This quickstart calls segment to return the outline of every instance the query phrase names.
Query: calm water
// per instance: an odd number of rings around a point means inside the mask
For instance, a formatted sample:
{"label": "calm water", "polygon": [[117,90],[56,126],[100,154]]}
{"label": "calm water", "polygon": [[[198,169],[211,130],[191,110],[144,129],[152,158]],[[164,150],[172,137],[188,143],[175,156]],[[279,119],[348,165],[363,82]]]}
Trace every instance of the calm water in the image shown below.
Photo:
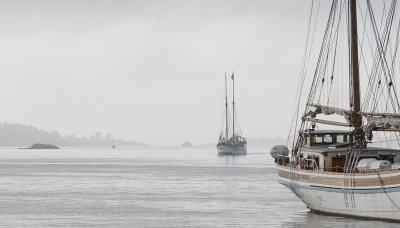
{"label": "calm water", "polygon": [[268,149],[249,149],[248,156],[234,157],[217,157],[215,149],[185,148],[135,148],[115,149],[93,148],[89,149],[33,150],[0,149],[0,226],[11,227],[84,227],[270,227],[341,227],[345,228],[374,227],[400,227],[398,224],[373,221],[365,221],[339,217],[317,215],[309,212],[303,204],[287,189],[277,183],[273,162],[267,153]]}

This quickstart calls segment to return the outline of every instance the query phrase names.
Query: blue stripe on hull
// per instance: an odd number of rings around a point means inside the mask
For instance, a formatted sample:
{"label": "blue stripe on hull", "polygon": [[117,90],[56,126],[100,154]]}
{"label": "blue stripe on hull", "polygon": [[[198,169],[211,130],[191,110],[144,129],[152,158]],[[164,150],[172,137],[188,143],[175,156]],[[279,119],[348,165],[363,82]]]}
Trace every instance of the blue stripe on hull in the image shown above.
{"label": "blue stripe on hull", "polygon": [[[378,186],[374,188],[365,188],[361,189],[357,188],[351,189],[347,187],[345,189],[347,191],[351,191],[355,194],[370,194],[379,193],[400,192],[400,186],[388,187],[384,187],[384,191],[381,186]],[[345,187],[336,187],[324,186],[312,185],[312,184],[309,186],[300,184],[297,182],[298,183],[294,183],[294,185],[300,188],[308,189],[313,190],[329,192],[338,192],[343,193]],[[279,183],[291,189],[291,184],[286,181],[279,179]]]}

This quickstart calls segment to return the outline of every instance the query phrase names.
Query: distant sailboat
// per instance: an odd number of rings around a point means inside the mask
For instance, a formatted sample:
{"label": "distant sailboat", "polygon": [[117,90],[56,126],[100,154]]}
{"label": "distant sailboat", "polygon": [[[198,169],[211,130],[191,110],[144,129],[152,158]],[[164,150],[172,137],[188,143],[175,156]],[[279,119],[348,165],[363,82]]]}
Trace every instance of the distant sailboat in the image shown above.
{"label": "distant sailboat", "polygon": [[247,154],[247,142],[245,138],[241,136],[241,131],[235,131],[235,121],[237,121],[237,116],[235,120],[236,108],[235,109],[234,85],[234,72],[231,77],[233,83],[233,87],[232,116],[232,134],[233,135],[229,136],[229,113],[228,104],[227,91],[227,87],[226,74],[225,77],[225,116],[224,114],[225,122],[224,120],[225,128],[221,133],[219,137],[219,141],[217,145],[218,153],[220,155],[243,155]]}

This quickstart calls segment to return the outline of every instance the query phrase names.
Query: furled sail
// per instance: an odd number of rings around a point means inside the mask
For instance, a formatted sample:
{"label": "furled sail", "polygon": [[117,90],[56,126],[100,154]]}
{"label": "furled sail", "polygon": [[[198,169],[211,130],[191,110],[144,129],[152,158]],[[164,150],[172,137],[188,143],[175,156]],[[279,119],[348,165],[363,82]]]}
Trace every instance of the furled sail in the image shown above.
{"label": "furled sail", "polygon": [[367,124],[364,128],[365,133],[367,138],[370,142],[373,138],[373,131],[400,131],[400,114],[380,113],[363,113],[363,115],[367,120]]}
{"label": "furled sail", "polygon": [[380,129],[400,129],[400,114],[382,114],[377,113],[373,114],[364,114],[365,118],[366,117],[368,125],[374,124],[375,127],[373,128]]}
{"label": "furled sail", "polygon": [[338,108],[334,107],[319,105],[308,103],[307,105],[316,109],[312,110],[311,110],[303,115],[303,119],[305,119],[308,117],[312,118],[313,119],[319,114],[330,115],[335,114],[343,116],[346,120],[349,125],[351,124],[351,121],[352,111]]}

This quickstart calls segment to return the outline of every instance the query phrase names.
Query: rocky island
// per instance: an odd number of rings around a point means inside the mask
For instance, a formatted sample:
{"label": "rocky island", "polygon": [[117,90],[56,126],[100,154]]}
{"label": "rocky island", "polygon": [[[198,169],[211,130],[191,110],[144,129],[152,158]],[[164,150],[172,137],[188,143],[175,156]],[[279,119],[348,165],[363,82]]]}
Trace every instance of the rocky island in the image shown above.
{"label": "rocky island", "polygon": [[59,147],[52,145],[48,144],[44,144],[36,143],[37,144],[33,144],[31,147],[25,148],[19,148],[22,149],[60,149]]}

